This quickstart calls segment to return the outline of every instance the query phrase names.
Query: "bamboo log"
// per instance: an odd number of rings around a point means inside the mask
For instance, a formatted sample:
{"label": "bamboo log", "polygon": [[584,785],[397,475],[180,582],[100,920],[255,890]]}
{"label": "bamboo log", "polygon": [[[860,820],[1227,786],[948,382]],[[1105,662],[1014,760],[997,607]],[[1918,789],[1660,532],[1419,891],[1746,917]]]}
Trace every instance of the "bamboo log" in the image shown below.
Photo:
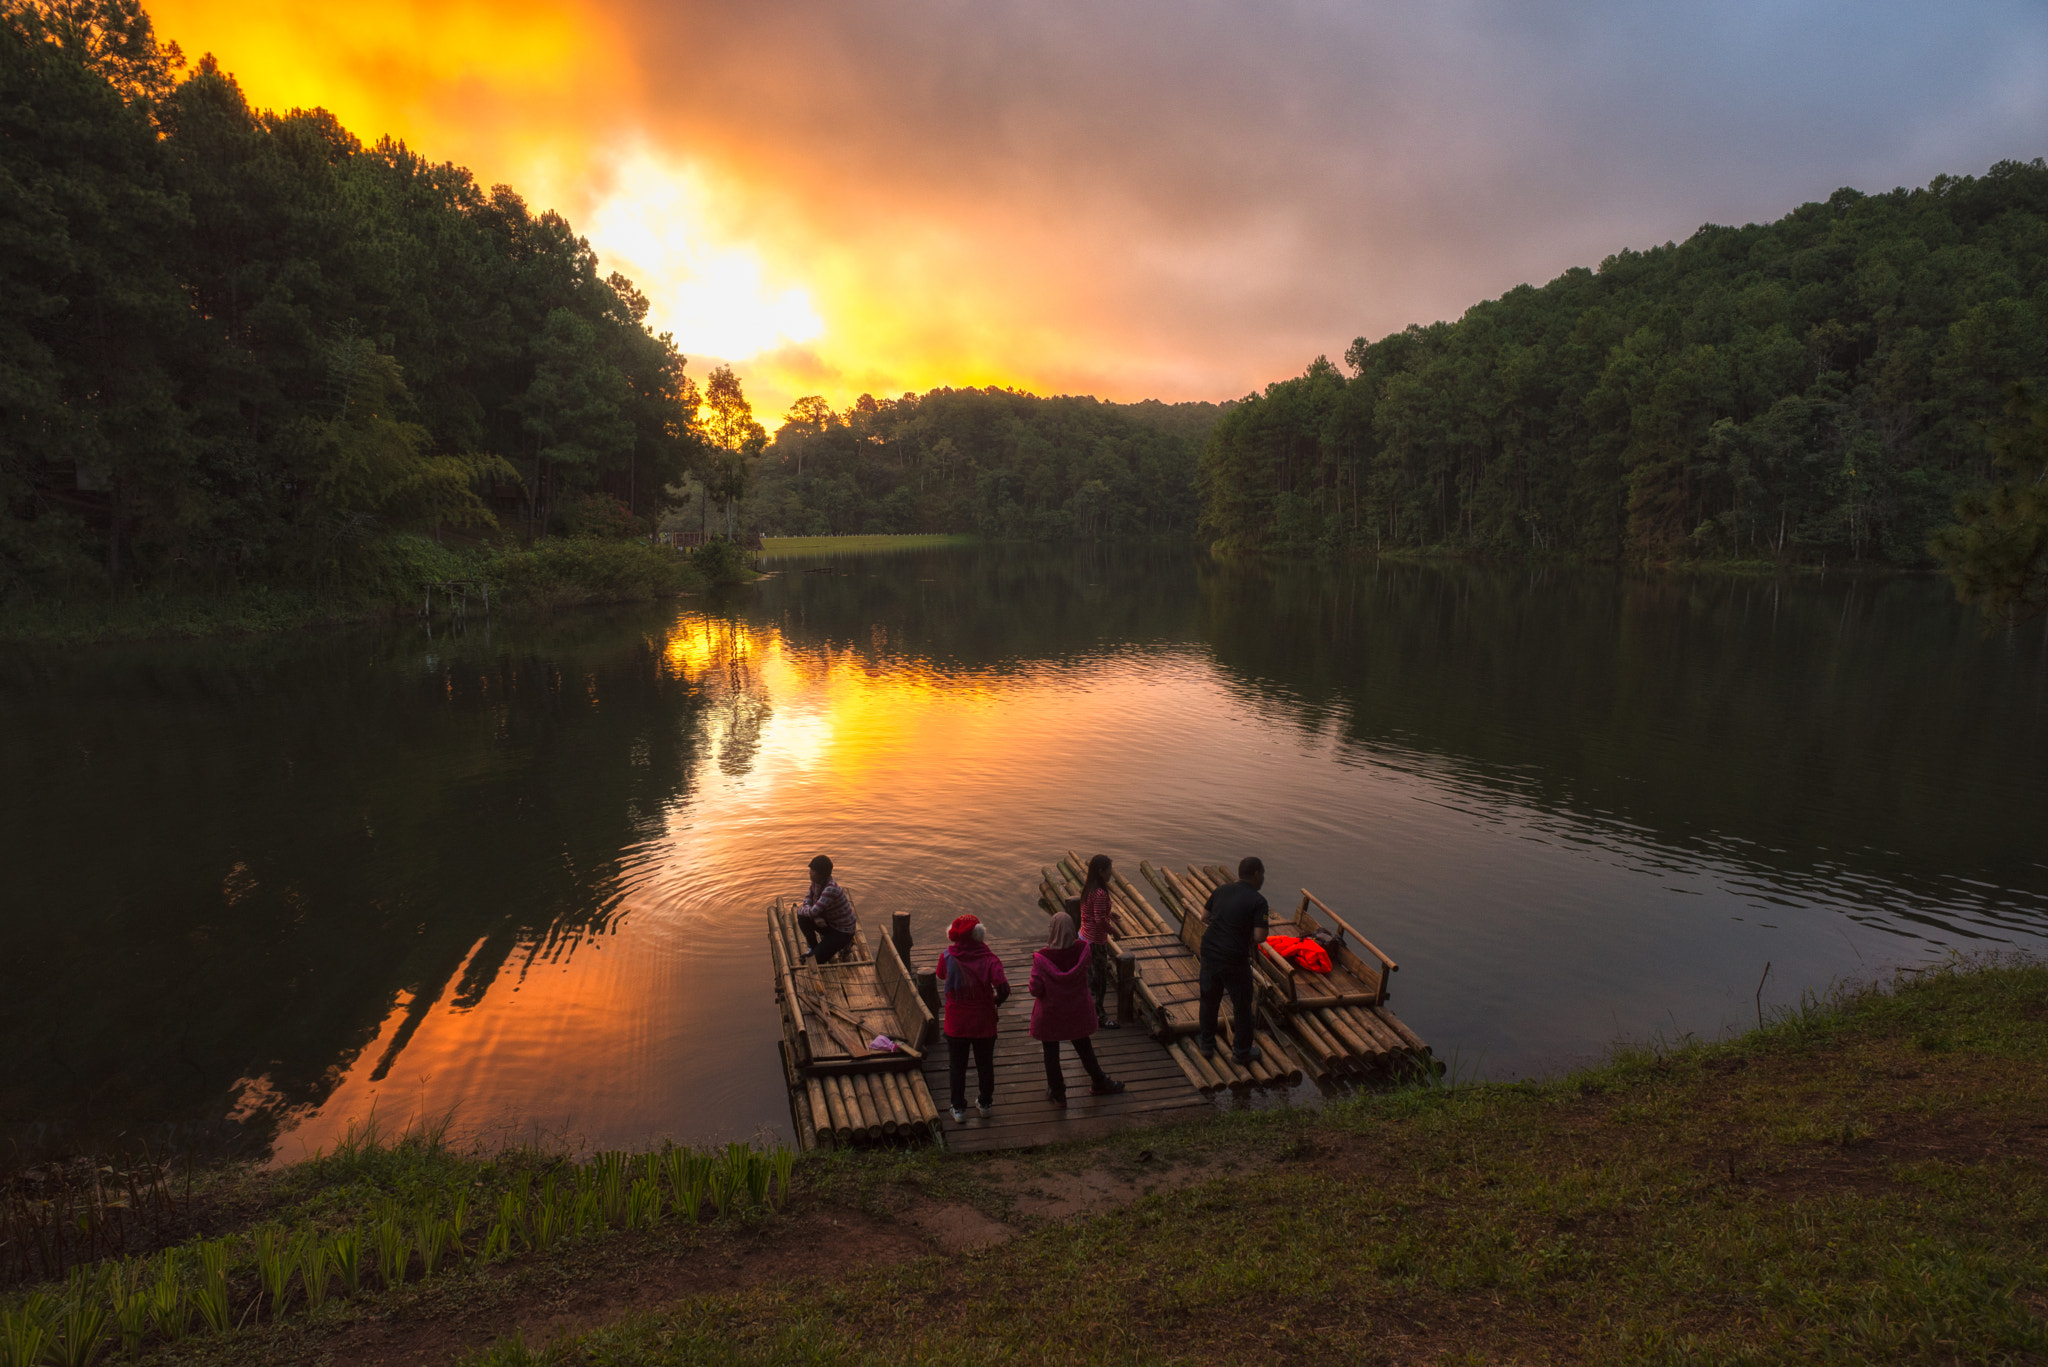
{"label": "bamboo log", "polygon": [[902,1081],[920,1120],[926,1123],[936,1122],[938,1115],[936,1103],[921,1075],[905,1075]]}
{"label": "bamboo log", "polygon": [[1344,1018],[1341,1009],[1322,1008],[1315,1013],[1320,1024],[1324,1025],[1337,1040],[1346,1045],[1354,1057],[1361,1062],[1376,1062],[1384,1051],[1368,1039],[1350,1022]]}
{"label": "bamboo log", "polygon": [[1184,1037],[1174,1041],[1170,1048],[1182,1064],[1183,1070],[1195,1079],[1198,1091],[1205,1096],[1210,1096],[1227,1085],[1210,1065],[1208,1060],[1203,1059],[1191,1040]]}
{"label": "bamboo log", "polygon": [[875,1116],[884,1136],[892,1137],[901,1129],[901,1124],[880,1080],[886,1075],[867,1074],[859,1076],[858,1081],[864,1096],[864,1100]]}
{"label": "bamboo log", "polygon": [[873,1103],[873,1099],[867,1088],[859,1085],[867,1080],[864,1076],[857,1074],[841,1079],[847,1088],[860,1119],[866,1138],[872,1141],[880,1139],[883,1133],[882,1122]]}
{"label": "bamboo log", "polygon": [[922,1125],[922,1119],[905,1084],[905,1074],[885,1074],[887,1088],[899,1122],[899,1133],[906,1134]]}
{"label": "bamboo log", "polygon": [[823,1078],[829,1090],[828,1094],[836,1103],[846,1122],[848,1143],[866,1139],[866,1119],[861,1114],[844,1074],[830,1074]]}
{"label": "bamboo log", "polygon": [[906,1134],[922,1122],[903,1082],[903,1074],[883,1074],[881,1084],[885,1098],[897,1123],[899,1135]]}
{"label": "bamboo log", "polygon": [[1206,1076],[1195,1064],[1189,1055],[1184,1052],[1186,1040],[1178,1040],[1168,1047],[1169,1055],[1191,1085],[1204,1096],[1209,1095],[1213,1089]]}
{"label": "bamboo log", "polygon": [[1345,1054],[1344,1048],[1336,1042],[1314,1017],[1313,1013],[1299,1013],[1290,1020],[1294,1029],[1326,1068]]}
{"label": "bamboo log", "polygon": [[1303,1079],[1303,1070],[1287,1048],[1280,1041],[1276,1033],[1262,1029],[1256,1036],[1266,1053],[1278,1083],[1291,1087],[1299,1084]]}
{"label": "bamboo log", "polygon": [[1373,1014],[1396,1032],[1411,1049],[1425,1056],[1432,1054],[1430,1047],[1385,1006],[1379,1006]]}
{"label": "bamboo log", "polygon": [[851,1118],[847,1113],[833,1077],[813,1077],[812,1082],[817,1087],[827,1109],[834,1137],[841,1144],[851,1143],[853,1138],[853,1127]]}
{"label": "bamboo log", "polygon": [[1399,1035],[1373,1016],[1370,1010],[1356,1005],[1343,1008],[1347,1021],[1376,1044],[1384,1055],[1403,1054],[1407,1052],[1406,1044]]}

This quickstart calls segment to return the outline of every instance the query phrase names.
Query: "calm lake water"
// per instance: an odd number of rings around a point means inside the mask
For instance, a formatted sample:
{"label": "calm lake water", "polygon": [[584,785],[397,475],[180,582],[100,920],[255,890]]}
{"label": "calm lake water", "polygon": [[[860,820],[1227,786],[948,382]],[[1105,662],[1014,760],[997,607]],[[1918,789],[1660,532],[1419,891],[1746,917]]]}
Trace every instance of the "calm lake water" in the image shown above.
{"label": "calm lake water", "polygon": [[1393,1004],[1440,1054],[1499,1078],[1559,1068],[1627,1039],[1720,1034],[1770,1008],[1839,980],[1969,952],[2042,949],[2048,936],[2048,644],[2040,627],[1988,638],[1933,580],[1785,583],[1399,567],[1223,567],[1185,548],[985,548],[799,563],[724,600],[261,641],[11,654],[1,666],[0,1123],[16,1141],[121,1131],[217,1133],[227,1120],[291,1158],[374,1112],[386,1125],[452,1111],[459,1132],[608,1146],[788,1133],[761,904],[800,889],[811,854],[832,854],[873,935],[907,909],[927,963],[954,914],[977,911],[1019,969],[1042,936],[1035,870],[1066,849],[1183,863],[1261,854],[1278,897],[1309,886],[1401,961]]}

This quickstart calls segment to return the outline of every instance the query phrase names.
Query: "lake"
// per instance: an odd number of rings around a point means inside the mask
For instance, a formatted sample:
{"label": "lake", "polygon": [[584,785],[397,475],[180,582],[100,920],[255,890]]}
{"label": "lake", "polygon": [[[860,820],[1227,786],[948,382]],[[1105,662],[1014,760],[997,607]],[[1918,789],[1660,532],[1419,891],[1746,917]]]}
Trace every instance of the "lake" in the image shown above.
{"label": "lake", "polygon": [[1265,861],[1275,902],[1311,887],[1401,962],[1392,1004],[1461,1073],[1507,1078],[1568,1067],[1623,1041],[1717,1036],[1809,992],[1962,953],[2040,951],[2048,937],[2048,644],[2041,625],[1988,636],[1934,579],[1633,578],[1605,571],[1223,564],[1184,546],[969,547],[772,565],[774,577],[724,596],[517,620],[483,617],[278,639],[10,652],[0,670],[0,848],[9,892],[0,911],[0,1123],[15,1143],[87,1142],[122,1133],[308,1152],[355,1122],[452,1115],[459,1135],[611,1147],[789,1133],[761,905],[800,891],[811,855],[830,853],[873,936],[905,909],[927,967],[953,915],[979,913],[1019,978],[1043,932],[1036,870],[1066,850],[1109,852],[1139,886],[1137,861]]}

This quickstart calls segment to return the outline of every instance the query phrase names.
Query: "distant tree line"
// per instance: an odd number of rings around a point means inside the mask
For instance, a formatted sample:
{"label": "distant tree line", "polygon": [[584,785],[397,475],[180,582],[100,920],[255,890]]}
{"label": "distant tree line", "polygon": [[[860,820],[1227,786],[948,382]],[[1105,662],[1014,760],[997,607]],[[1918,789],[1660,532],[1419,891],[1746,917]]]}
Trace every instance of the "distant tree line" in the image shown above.
{"label": "distant tree line", "polygon": [[1199,472],[1204,527],[1225,546],[1242,550],[1441,548],[1457,552],[1646,561],[1743,558],[1928,563],[1930,535],[1952,518],[1958,499],[1994,479],[1993,447],[2016,384],[2048,373],[2048,164],[2002,162],[1981,178],[1938,178],[1925,188],[1868,196],[1846,189],[1767,225],[1705,226],[1682,244],[1629,252],[1473,307],[1461,319],[1353,343],[1342,370],[1325,359],[1233,407],[1211,434]]}
{"label": "distant tree line", "polygon": [[1040,397],[1003,389],[941,389],[891,400],[864,395],[842,414],[817,395],[798,400],[762,456],[746,505],[747,522],[758,531],[796,535],[970,531],[997,537],[1113,536],[1194,531],[1198,512],[1193,479],[1201,440],[1223,409],[1216,404],[1106,403],[1087,397]]}
{"label": "distant tree line", "polygon": [[409,529],[626,530],[647,521],[708,448],[697,421],[700,398],[671,339],[646,327],[648,300],[622,276],[600,277],[594,253],[561,217],[388,140],[366,148],[324,111],[258,112],[210,58],[182,76],[178,49],[158,42],[137,0],[0,1],[0,571],[0,590],[65,586],[83,576],[128,581],[185,577],[215,587],[248,576],[343,576],[387,533]]}

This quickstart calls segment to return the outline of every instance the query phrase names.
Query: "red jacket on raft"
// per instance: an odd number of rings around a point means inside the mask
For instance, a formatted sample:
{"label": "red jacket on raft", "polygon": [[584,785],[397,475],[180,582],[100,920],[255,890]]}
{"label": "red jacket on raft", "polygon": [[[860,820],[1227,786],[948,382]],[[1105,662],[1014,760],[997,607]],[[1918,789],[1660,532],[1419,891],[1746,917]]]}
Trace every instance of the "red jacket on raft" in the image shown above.
{"label": "red jacket on raft", "polygon": [[1034,953],[1028,990],[1034,998],[1029,1034],[1040,1041],[1065,1041],[1091,1036],[1097,1028],[1097,1018],[1088,978],[1090,943],[1080,940],[1062,949],[1043,948]]}

